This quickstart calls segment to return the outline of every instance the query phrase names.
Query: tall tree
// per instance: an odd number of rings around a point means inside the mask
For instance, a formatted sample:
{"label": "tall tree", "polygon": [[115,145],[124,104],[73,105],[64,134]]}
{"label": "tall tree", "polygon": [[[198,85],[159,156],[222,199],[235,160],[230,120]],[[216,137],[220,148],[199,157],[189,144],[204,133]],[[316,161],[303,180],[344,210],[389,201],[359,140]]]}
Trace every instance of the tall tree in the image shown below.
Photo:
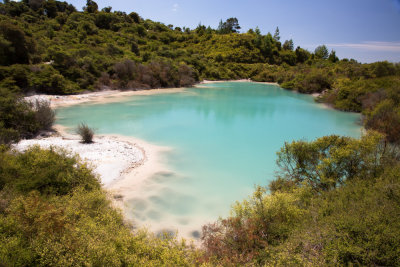
{"label": "tall tree", "polygon": [[92,0],[87,0],[87,3],[85,7],[83,8],[84,10],[85,11],[89,13],[94,13],[98,11],[98,6],[96,2]]}
{"label": "tall tree", "polygon": [[336,57],[336,53],[333,49],[329,55],[328,60],[334,63],[335,63],[339,60],[337,56]]}
{"label": "tall tree", "polygon": [[283,49],[286,50],[291,50],[291,52],[294,48],[294,44],[292,39],[288,40],[286,40],[283,45]]}
{"label": "tall tree", "polygon": [[220,22],[218,28],[218,32],[222,34],[237,33],[238,33],[241,28],[240,26],[237,18],[230,18],[225,21],[227,22],[222,22],[222,19]]}
{"label": "tall tree", "polygon": [[315,50],[314,53],[317,58],[322,59],[327,59],[329,55],[329,53],[327,47],[324,45],[320,45],[322,46],[318,46]]}
{"label": "tall tree", "polygon": [[280,39],[280,32],[278,27],[277,27],[274,34],[273,38],[275,41],[279,41]]}
{"label": "tall tree", "polygon": [[28,36],[25,33],[20,27],[11,23],[7,21],[2,21],[0,24],[0,65],[23,64],[29,64],[30,58],[30,53],[34,53],[36,45],[32,39]]}

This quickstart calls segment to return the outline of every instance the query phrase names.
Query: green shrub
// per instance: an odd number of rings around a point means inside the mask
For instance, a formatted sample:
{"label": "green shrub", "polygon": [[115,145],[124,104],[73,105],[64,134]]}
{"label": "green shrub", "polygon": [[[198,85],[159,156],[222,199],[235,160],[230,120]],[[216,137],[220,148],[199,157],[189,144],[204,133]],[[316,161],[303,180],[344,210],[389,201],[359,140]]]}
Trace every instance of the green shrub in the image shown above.
{"label": "green shrub", "polygon": [[69,193],[78,186],[84,186],[87,190],[99,188],[98,180],[91,174],[91,169],[76,156],[69,156],[67,152],[61,149],[53,148],[46,150],[42,150],[39,146],[35,146],[22,153],[1,152],[0,168],[1,172],[0,178],[2,181],[0,184],[7,185],[18,191],[26,193],[35,190],[39,191],[42,194],[49,194],[64,195]]}
{"label": "green shrub", "polygon": [[94,130],[87,125],[88,124],[82,123],[78,125],[76,131],[77,134],[80,135],[83,143],[88,144],[93,143]]}
{"label": "green shrub", "polygon": [[48,101],[41,101],[37,100],[34,104],[35,116],[36,120],[39,124],[41,129],[46,130],[50,130],[54,123],[55,119],[55,111],[51,109],[50,102]]}

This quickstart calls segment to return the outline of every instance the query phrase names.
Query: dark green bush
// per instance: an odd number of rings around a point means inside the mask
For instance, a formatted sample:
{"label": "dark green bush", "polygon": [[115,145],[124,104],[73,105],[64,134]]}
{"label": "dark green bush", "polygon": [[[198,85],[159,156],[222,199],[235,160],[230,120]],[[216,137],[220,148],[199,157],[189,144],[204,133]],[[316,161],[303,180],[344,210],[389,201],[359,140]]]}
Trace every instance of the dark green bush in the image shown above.
{"label": "dark green bush", "polygon": [[50,130],[54,123],[55,119],[55,111],[51,109],[50,102],[48,101],[44,101],[36,100],[34,104],[35,116],[36,120],[38,123],[41,129],[46,130]]}

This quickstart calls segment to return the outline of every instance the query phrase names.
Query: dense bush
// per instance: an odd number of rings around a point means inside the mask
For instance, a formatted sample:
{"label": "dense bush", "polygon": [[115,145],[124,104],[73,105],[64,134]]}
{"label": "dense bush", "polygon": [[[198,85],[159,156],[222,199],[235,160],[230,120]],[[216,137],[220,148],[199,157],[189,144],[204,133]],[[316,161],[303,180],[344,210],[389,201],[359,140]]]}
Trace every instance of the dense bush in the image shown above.
{"label": "dense bush", "polygon": [[50,103],[49,101],[44,101],[36,100],[33,105],[33,108],[35,112],[35,118],[38,123],[40,128],[44,130],[51,130],[55,120],[55,111],[51,108]]}
{"label": "dense bush", "polygon": [[37,133],[40,128],[38,123],[35,117],[35,111],[32,109],[30,104],[24,101],[20,98],[6,89],[0,87],[0,132],[1,138],[2,143],[9,143],[9,141],[15,141],[21,138],[29,137],[33,137]]}
{"label": "dense bush", "polygon": [[29,103],[23,100],[22,98],[6,89],[0,87],[0,144],[8,144],[17,141],[22,138],[31,138],[38,134],[42,130],[48,130],[52,127],[55,117],[54,111],[50,107],[50,103],[37,101],[34,103]]}
{"label": "dense bush", "polygon": [[194,264],[195,251],[174,239],[168,238],[161,240],[144,231],[137,230],[133,233],[131,225],[125,223],[120,212],[113,208],[105,192],[100,189],[100,184],[96,178],[82,161],[75,157],[68,156],[65,152],[57,149],[44,150],[34,147],[23,153],[0,151],[0,243],[0,262],[6,266],[119,266],[127,265],[154,266],[186,266]]}
{"label": "dense bush", "polygon": [[202,239],[205,250],[202,260],[214,264],[231,265],[304,266],[349,265],[353,264],[368,265],[396,266],[400,264],[399,250],[400,222],[398,200],[400,196],[400,171],[398,147],[383,146],[381,135],[372,133],[359,140],[334,136],[320,138],[313,142],[300,141],[285,145],[278,154],[278,165],[282,168],[278,178],[270,184],[270,195],[263,187],[257,187],[252,197],[233,206],[231,216],[203,227],[203,235]]}
{"label": "dense bush", "polygon": [[91,175],[91,170],[76,157],[69,157],[66,151],[55,148],[48,150],[42,150],[38,147],[32,147],[24,153],[12,153],[6,152],[2,153],[1,166],[1,184],[20,192],[25,193],[36,190],[43,194],[64,195],[72,192],[73,189],[80,185],[84,186],[87,190],[95,188],[99,189],[99,182]]}

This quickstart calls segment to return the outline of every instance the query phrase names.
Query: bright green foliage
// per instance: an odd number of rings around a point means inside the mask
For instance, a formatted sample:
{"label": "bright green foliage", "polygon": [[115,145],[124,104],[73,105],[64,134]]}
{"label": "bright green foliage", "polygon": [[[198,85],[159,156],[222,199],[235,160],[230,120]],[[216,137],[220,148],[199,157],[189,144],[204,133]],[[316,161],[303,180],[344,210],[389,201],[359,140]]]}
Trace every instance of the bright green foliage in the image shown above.
{"label": "bright green foliage", "polygon": [[250,198],[233,206],[231,216],[203,227],[203,243],[205,250],[202,261],[231,266],[237,265],[296,266],[328,266],[335,265],[398,266],[400,262],[400,204],[400,171],[398,147],[385,145],[381,142],[382,136],[375,133],[370,133],[359,140],[335,136],[324,137],[312,142],[300,141],[285,145],[279,153],[278,165],[283,168],[279,178],[270,184],[270,194],[266,194],[266,189],[258,187]]}
{"label": "bright green foliage", "polygon": [[278,154],[277,164],[280,169],[279,177],[293,182],[297,187],[305,184],[317,191],[328,191],[342,185],[352,179],[360,178],[365,179],[376,177],[382,173],[385,161],[388,156],[389,151],[382,142],[383,139],[381,135],[371,132],[367,135],[362,137],[360,140],[347,137],[331,136],[322,137],[313,142],[299,141],[294,141],[291,143],[286,143]]}
{"label": "bright green foliage", "polygon": [[329,53],[327,47],[324,45],[320,46],[319,46],[315,49],[314,53],[317,58],[322,59],[328,59]]}
{"label": "bright green foliage", "polygon": [[36,147],[22,154],[2,151],[0,157],[0,243],[0,262],[6,266],[167,266],[188,266],[194,264],[195,251],[181,242],[171,238],[159,239],[141,230],[132,231],[132,227],[124,221],[120,212],[113,208],[105,192],[101,190],[98,181],[84,163],[75,157],[71,157],[59,150],[42,150]]}
{"label": "bright green foliage", "polygon": [[257,187],[255,192],[249,199],[241,203],[237,202],[232,209],[232,215],[226,219],[222,219],[215,223],[203,226],[203,234],[202,241],[206,252],[203,256],[203,260],[226,265],[247,264],[251,262],[261,264],[264,260],[265,254],[264,249],[278,244],[290,236],[292,230],[300,223],[302,218],[307,214],[306,208],[296,204],[309,194],[306,189],[300,189],[293,193],[287,193],[281,192],[271,195],[266,194],[265,188]]}
{"label": "bright green foliage", "polygon": [[32,147],[22,154],[12,154],[7,152],[2,153],[1,166],[1,190],[5,184],[14,190],[23,193],[27,193],[33,190],[37,190],[42,194],[64,195],[70,193],[76,186],[83,186],[87,189],[99,189],[99,184],[93,177],[90,169],[84,164],[80,164],[78,157],[68,157],[65,151],[58,149],[42,150],[38,147]]}

